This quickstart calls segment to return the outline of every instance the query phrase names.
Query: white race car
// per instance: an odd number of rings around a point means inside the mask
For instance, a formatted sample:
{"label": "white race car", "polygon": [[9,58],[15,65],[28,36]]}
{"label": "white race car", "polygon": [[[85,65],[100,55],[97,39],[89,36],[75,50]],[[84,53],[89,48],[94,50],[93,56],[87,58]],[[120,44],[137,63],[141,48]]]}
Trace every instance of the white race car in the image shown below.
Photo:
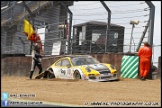
{"label": "white race car", "polygon": [[97,60],[91,56],[87,55],[65,55],[59,59],[54,63],[46,69],[46,71],[37,76],[36,79],[41,78],[39,77],[48,78],[53,78],[70,79],[79,79],[93,81],[106,81],[115,80],[119,80],[118,74],[117,71],[113,65],[104,63],[101,63]]}

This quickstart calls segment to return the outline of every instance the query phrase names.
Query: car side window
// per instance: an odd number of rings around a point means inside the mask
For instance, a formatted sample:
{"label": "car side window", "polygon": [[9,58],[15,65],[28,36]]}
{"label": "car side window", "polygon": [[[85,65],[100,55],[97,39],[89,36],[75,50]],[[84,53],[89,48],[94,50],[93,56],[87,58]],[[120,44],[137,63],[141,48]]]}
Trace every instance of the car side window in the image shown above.
{"label": "car side window", "polygon": [[61,61],[60,61],[56,63],[56,66],[61,66]]}
{"label": "car side window", "polygon": [[70,64],[69,60],[65,59],[66,60],[62,60],[62,66],[66,66]]}

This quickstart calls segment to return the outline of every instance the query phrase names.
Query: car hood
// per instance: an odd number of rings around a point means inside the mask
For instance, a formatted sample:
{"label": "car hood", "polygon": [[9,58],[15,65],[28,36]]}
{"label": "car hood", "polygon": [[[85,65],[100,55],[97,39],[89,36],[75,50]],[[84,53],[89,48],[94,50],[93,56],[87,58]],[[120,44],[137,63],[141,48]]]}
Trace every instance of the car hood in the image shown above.
{"label": "car hood", "polygon": [[98,71],[107,70],[109,70],[108,67],[103,64],[90,64],[92,65],[87,65],[88,67]]}

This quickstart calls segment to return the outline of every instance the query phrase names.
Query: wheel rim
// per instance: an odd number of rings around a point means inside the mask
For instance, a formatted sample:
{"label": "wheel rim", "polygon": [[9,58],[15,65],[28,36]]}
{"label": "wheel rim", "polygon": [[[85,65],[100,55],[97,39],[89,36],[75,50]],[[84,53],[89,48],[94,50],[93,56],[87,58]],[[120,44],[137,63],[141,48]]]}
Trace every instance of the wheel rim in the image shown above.
{"label": "wheel rim", "polygon": [[[54,74],[49,72],[48,75],[48,77],[49,79],[53,78]],[[52,72],[54,71],[50,70],[48,70]]]}
{"label": "wheel rim", "polygon": [[78,79],[80,79],[80,75],[77,71],[75,74],[75,78]]}

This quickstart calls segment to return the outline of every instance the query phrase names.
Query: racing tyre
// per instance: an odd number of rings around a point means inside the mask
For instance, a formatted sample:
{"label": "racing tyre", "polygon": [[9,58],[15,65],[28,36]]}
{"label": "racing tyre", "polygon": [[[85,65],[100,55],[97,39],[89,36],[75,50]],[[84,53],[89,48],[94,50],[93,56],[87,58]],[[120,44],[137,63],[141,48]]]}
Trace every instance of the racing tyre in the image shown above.
{"label": "racing tyre", "polygon": [[74,79],[81,79],[81,75],[80,75],[79,71],[75,71],[74,74]]}
{"label": "racing tyre", "polygon": [[47,79],[51,79],[56,77],[55,76],[54,73],[52,69],[49,69],[47,75]]}

